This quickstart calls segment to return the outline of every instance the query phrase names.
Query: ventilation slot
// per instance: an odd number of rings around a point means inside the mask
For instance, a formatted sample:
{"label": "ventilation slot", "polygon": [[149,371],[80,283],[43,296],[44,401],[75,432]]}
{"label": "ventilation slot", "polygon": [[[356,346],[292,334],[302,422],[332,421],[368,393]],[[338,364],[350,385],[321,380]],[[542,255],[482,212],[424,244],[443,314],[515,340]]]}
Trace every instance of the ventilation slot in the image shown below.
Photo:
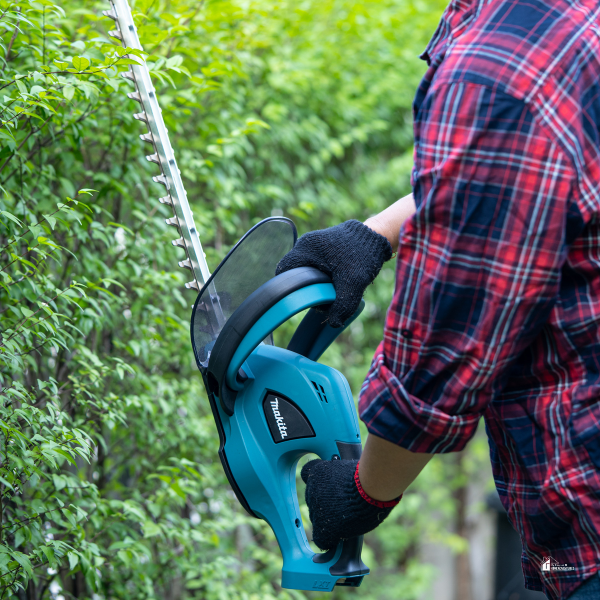
{"label": "ventilation slot", "polygon": [[320,400],[322,401],[324,400],[327,404],[328,402],[324,390],[322,386],[313,381],[311,381],[315,389]]}

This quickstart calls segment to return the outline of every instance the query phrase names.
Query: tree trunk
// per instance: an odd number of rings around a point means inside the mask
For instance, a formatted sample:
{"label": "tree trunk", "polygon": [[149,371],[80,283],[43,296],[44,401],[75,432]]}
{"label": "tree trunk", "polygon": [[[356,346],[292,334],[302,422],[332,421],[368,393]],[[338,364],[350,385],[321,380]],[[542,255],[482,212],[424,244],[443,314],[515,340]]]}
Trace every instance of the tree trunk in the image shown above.
{"label": "tree trunk", "polygon": [[[467,521],[468,497],[468,482],[464,467],[463,458],[463,453],[457,454],[457,472],[456,474],[459,484],[454,493],[456,504],[455,532],[469,543],[469,525]],[[471,581],[471,573],[469,557],[469,549],[456,555],[456,575],[455,600],[473,600],[472,596]]]}

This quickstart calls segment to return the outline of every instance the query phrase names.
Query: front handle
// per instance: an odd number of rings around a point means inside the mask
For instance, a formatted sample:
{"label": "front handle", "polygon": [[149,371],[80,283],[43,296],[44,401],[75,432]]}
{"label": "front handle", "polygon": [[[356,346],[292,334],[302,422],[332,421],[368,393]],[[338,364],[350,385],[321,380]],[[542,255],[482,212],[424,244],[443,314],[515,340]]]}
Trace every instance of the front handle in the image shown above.
{"label": "front handle", "polygon": [[[300,267],[286,272],[266,282],[246,299],[231,316],[219,334],[211,354],[207,371],[207,380],[210,390],[218,397],[225,413],[231,416],[238,391],[243,390],[243,382],[238,379],[240,369],[245,361],[258,345],[279,326],[296,314],[308,308],[332,303],[337,298],[330,277],[313,267]],[[300,324],[287,349],[316,360],[341,332],[355,320],[365,307],[362,300],[359,309],[339,328],[333,328],[326,323],[327,318],[311,309]]]}
{"label": "front handle", "polygon": [[251,328],[245,336],[232,357],[226,372],[226,383],[233,390],[239,391],[243,389],[243,382],[237,381],[237,375],[241,366],[259,344],[274,330],[294,315],[308,308],[333,302],[336,296],[334,287],[330,282],[311,285],[291,293],[265,312]]}
{"label": "front handle", "polygon": [[[244,361],[262,340],[284,321],[305,308],[333,301],[336,296],[330,278],[322,272],[312,267],[300,267],[286,272],[271,279],[256,290],[238,307],[225,324],[218,337],[212,350],[207,369],[207,383],[211,392],[218,396],[222,407],[226,414],[232,416],[237,390],[237,374]],[[295,296],[295,292],[302,291],[309,287],[315,288],[312,293]],[[230,367],[235,357],[236,368]],[[271,312],[282,301],[282,306]]]}

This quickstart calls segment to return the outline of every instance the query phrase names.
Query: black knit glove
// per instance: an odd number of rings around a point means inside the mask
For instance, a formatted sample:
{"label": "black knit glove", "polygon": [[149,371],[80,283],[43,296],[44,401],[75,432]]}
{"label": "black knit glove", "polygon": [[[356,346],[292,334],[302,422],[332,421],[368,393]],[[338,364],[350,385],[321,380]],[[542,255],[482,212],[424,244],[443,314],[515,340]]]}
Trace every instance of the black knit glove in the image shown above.
{"label": "black knit glove", "polygon": [[301,476],[306,485],[305,497],[313,527],[313,541],[320,548],[324,550],[335,548],[340,541],[362,535],[376,528],[389,514],[393,507],[397,505],[401,497],[388,502],[381,502],[370,498],[363,490],[358,477],[358,460],[338,460],[328,461],[316,459],[307,463],[302,469]]}
{"label": "black knit glove", "polygon": [[279,263],[276,270],[276,275],[292,269],[304,266],[314,267],[330,276],[336,291],[336,299],[329,310],[328,323],[333,327],[341,327],[357,310],[365,289],[374,279],[379,272],[384,262],[392,257],[392,247],[387,239],[356,220],[349,220],[339,225],[323,230],[312,231],[301,236],[294,247]]}

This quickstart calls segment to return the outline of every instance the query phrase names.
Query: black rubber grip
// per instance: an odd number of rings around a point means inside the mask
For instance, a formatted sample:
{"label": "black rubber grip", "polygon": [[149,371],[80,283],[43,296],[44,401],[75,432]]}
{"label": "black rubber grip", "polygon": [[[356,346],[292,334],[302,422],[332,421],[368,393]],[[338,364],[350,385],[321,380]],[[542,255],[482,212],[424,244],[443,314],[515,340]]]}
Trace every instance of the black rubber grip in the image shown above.
{"label": "black rubber grip", "polygon": [[[364,564],[361,559],[361,554],[363,542],[363,535],[344,540],[342,551],[340,556],[334,565],[329,569],[331,575],[341,577],[355,577],[369,573],[369,569]],[[340,458],[344,460],[356,460],[360,459],[362,451],[362,444],[359,442],[355,443],[351,443],[336,441],[337,446]],[[314,563],[327,563],[332,559],[336,552],[336,547],[324,553],[315,554],[312,559]],[[351,586],[360,585],[360,580],[349,579],[344,585]]]}
{"label": "black rubber grip", "polygon": [[[363,536],[359,536],[344,541],[342,552],[337,562],[330,569],[330,574],[334,576],[341,576],[350,577],[369,573],[369,569],[364,564],[361,559],[361,554],[363,542]],[[362,446],[361,442],[355,443],[336,442],[341,460],[356,460],[360,459],[362,452]],[[346,585],[353,585],[351,579]]]}
{"label": "black rubber grip", "polygon": [[207,381],[210,391],[218,397],[225,413],[232,416],[237,392],[231,389],[226,383],[226,374],[230,363],[237,349],[244,338],[258,319],[278,302],[292,293],[302,288],[319,283],[331,283],[331,279],[326,274],[312,267],[300,267],[281,274],[271,279],[256,290],[240,305],[226,322],[217,339],[211,353],[207,371]]}

